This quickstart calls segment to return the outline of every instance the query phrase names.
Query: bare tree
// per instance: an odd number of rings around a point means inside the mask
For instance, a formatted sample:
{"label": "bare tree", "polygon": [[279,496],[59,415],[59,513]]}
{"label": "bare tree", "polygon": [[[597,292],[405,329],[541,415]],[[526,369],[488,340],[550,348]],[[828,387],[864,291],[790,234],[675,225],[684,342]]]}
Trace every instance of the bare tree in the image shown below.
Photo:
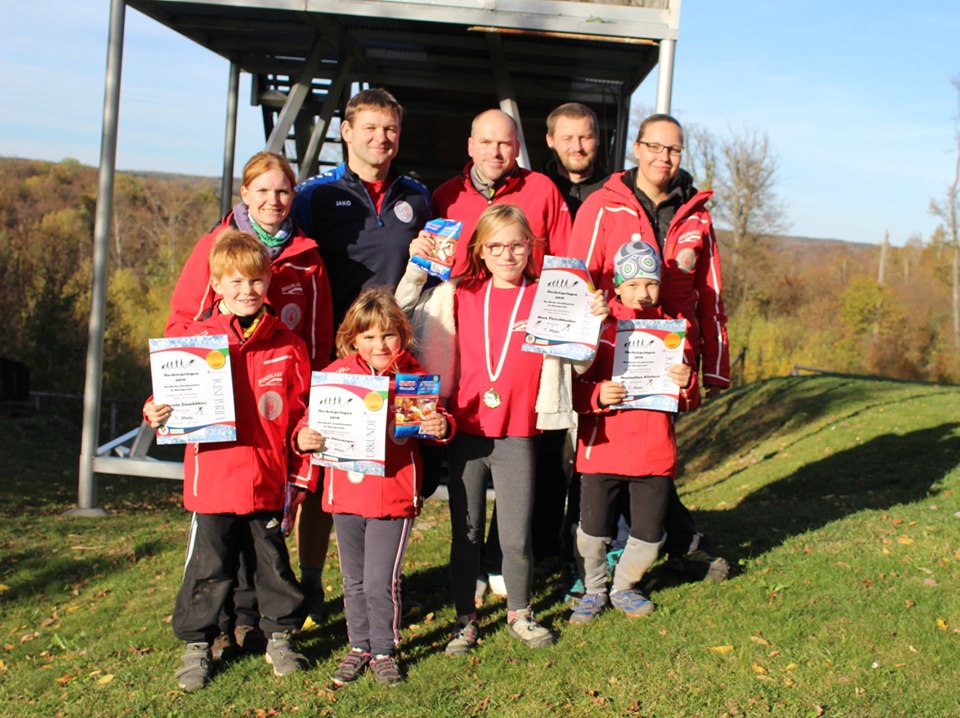
{"label": "bare tree", "polygon": [[958,94],[958,113],[955,119],[955,130],[954,139],[956,155],[953,182],[947,187],[946,195],[941,201],[931,200],[930,212],[941,220],[947,243],[952,247],[952,269],[951,273],[952,295],[952,331],[954,347],[960,347],[960,75],[953,78],[952,83]]}

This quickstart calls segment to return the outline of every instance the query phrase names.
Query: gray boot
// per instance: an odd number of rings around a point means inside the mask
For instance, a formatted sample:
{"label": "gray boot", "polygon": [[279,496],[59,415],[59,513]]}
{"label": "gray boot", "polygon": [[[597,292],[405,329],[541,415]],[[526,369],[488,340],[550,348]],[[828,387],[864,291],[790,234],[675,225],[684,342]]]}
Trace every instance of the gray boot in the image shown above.
{"label": "gray boot", "polygon": [[180,689],[188,692],[198,690],[206,685],[212,675],[212,659],[210,645],[206,642],[199,642],[195,643],[188,643],[182,657],[182,667],[174,673],[178,680]]}
{"label": "gray boot", "polygon": [[266,662],[272,665],[274,674],[278,676],[286,676],[307,668],[307,660],[305,656],[297,651],[295,643],[290,632],[274,632],[268,640],[265,657]]}

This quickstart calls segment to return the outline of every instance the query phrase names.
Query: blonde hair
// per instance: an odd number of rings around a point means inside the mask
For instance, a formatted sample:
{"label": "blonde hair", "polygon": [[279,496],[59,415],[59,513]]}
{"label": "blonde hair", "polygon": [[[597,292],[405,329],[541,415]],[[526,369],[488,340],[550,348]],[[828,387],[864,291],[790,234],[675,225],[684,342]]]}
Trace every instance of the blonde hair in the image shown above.
{"label": "blonde hair", "polygon": [[281,155],[273,152],[261,151],[252,156],[245,165],[243,171],[241,185],[246,188],[259,176],[273,169],[280,169],[288,179],[292,191],[296,184],[296,177],[289,162]]}
{"label": "blonde hair", "polygon": [[220,232],[217,236],[209,256],[210,277],[219,281],[228,272],[236,271],[247,277],[269,277],[272,272],[271,261],[267,249],[260,240],[240,230],[228,228]]}
{"label": "blonde hair", "polygon": [[[518,225],[526,241],[530,242],[531,250],[541,242],[534,234],[522,209],[511,204],[499,204],[490,206],[481,213],[467,247],[466,266],[461,274],[466,284],[469,284],[486,279],[490,273],[482,257],[485,242],[491,237],[505,228],[514,225]],[[528,254],[528,259],[522,275],[531,283],[538,278],[529,261],[533,254]]]}
{"label": "blonde hair", "polygon": [[395,298],[393,292],[387,287],[382,286],[365,289],[348,309],[336,335],[337,356],[341,358],[357,352],[354,343],[357,336],[375,327],[396,331],[399,336],[402,350],[408,348],[413,340],[413,332],[408,319]]}

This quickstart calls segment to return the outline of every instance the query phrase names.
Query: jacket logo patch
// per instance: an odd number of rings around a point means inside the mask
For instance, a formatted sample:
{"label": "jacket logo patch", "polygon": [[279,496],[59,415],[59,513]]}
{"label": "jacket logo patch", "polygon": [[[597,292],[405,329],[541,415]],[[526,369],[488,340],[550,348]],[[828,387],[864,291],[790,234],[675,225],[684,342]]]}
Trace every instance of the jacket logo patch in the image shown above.
{"label": "jacket logo patch", "polygon": [[335,204],[335,206],[340,207],[347,207],[351,206],[351,200],[347,199],[343,200],[337,200]]}
{"label": "jacket logo patch", "polygon": [[694,232],[687,232],[681,235],[677,240],[677,244],[692,243],[700,243],[702,239],[701,233],[693,231]]}
{"label": "jacket logo patch", "polygon": [[271,421],[277,419],[283,411],[283,399],[279,393],[271,390],[261,395],[258,401],[258,410],[263,417]]}
{"label": "jacket logo patch", "polygon": [[271,373],[259,378],[257,383],[258,387],[282,385],[283,383],[283,373],[280,371]]}
{"label": "jacket logo patch", "polygon": [[302,285],[297,282],[293,282],[282,287],[280,292],[284,295],[300,295],[305,294]]}
{"label": "jacket logo patch", "polygon": [[302,317],[302,311],[298,304],[291,303],[284,306],[280,313],[280,318],[284,324],[289,329],[294,329],[300,325]]}
{"label": "jacket logo patch", "polygon": [[692,248],[686,247],[678,252],[675,259],[677,266],[680,270],[686,273],[691,273],[695,270],[697,262],[696,252]]}
{"label": "jacket logo patch", "polygon": [[410,222],[414,216],[414,212],[412,206],[404,200],[401,200],[395,205],[394,210],[395,215],[401,222],[406,223]]}

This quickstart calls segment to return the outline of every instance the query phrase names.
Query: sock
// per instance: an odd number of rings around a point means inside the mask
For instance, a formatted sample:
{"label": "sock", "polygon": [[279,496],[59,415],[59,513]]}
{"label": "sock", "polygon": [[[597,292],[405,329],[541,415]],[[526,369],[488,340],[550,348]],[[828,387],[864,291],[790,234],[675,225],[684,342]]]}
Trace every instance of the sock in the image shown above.
{"label": "sock", "polygon": [[643,576],[656,560],[659,552],[660,543],[642,541],[632,536],[629,538],[615,570],[613,581],[613,590],[618,591],[631,589],[640,582]]}
{"label": "sock", "polygon": [[606,547],[611,537],[596,537],[586,534],[582,529],[578,529],[577,535],[576,554],[579,568],[583,577],[586,594],[606,593]]}

